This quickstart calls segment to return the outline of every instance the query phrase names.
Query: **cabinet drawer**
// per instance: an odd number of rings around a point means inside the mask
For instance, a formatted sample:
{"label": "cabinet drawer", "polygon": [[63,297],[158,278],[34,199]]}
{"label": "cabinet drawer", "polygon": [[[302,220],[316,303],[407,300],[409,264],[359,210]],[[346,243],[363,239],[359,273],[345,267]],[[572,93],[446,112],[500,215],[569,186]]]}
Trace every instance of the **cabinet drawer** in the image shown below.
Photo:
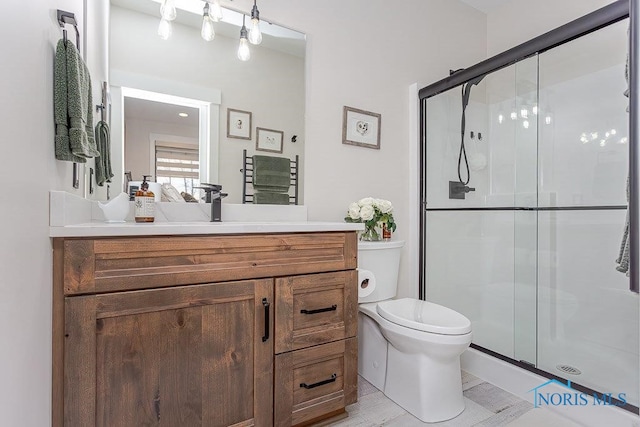
{"label": "cabinet drawer", "polygon": [[355,270],[347,271],[280,278],[276,279],[276,319],[276,330],[275,353],[282,353],[355,336],[357,332],[357,276]]}
{"label": "cabinet drawer", "polygon": [[275,426],[288,426],[300,424],[317,418],[329,413],[333,413],[356,401],[357,395],[357,338],[347,339],[288,353],[277,355],[275,365]]}
{"label": "cabinet drawer", "polygon": [[54,240],[54,245],[60,252],[59,261],[54,267],[64,286],[64,295],[73,295],[143,289],[260,278],[354,269],[357,262],[357,241],[355,232],[327,232],[323,233],[182,236],[120,238],[72,239],[59,238]]}

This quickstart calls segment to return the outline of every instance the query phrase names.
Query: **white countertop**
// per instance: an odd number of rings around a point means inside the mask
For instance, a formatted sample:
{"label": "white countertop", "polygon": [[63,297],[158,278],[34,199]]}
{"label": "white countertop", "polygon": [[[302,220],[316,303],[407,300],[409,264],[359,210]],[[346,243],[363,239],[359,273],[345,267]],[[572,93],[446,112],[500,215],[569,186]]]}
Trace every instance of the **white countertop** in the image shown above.
{"label": "white countertop", "polygon": [[90,222],[70,225],[50,227],[50,237],[104,237],[127,236],[178,235],[229,234],[260,233],[328,232],[333,231],[355,231],[364,229],[364,225],[359,223],[323,222],[303,221],[263,222],[199,222],[165,222],[143,223],[128,222],[120,223]]}

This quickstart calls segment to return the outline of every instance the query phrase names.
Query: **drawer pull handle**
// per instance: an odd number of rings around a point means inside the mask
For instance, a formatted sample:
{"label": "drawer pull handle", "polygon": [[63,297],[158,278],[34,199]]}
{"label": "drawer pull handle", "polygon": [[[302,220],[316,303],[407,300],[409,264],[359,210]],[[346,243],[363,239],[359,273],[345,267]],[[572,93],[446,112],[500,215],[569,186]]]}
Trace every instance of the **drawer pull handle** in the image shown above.
{"label": "drawer pull handle", "polygon": [[330,307],[312,310],[301,309],[299,313],[306,314],[313,314],[331,311],[335,311],[337,308],[337,304],[336,306],[335,304]]}
{"label": "drawer pull handle", "polygon": [[300,386],[301,388],[310,389],[330,383],[335,382],[337,377],[337,373],[333,373],[329,379],[323,380],[319,382],[311,384],[301,383]]}
{"label": "drawer pull handle", "polygon": [[262,303],[265,309],[264,330],[264,334],[262,338],[262,342],[266,342],[269,338],[269,320],[270,316],[269,314],[270,308],[270,304],[267,300],[266,298],[262,298]]}

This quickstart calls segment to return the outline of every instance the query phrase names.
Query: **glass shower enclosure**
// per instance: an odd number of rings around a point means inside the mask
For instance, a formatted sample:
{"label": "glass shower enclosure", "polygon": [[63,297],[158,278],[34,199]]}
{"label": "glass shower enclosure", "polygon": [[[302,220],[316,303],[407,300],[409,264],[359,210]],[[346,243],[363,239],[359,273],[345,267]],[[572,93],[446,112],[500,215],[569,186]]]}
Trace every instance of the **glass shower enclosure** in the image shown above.
{"label": "glass shower enclosure", "polygon": [[445,81],[421,90],[422,140],[422,297],[461,312],[472,321],[474,347],[519,365],[603,393],[626,393],[627,409],[637,412],[639,367],[639,315],[638,294],[630,290],[629,277],[616,269],[627,213],[627,182],[629,155],[629,126],[626,72],[628,17],[618,16],[605,26],[539,50],[506,66],[473,76],[455,87]]}

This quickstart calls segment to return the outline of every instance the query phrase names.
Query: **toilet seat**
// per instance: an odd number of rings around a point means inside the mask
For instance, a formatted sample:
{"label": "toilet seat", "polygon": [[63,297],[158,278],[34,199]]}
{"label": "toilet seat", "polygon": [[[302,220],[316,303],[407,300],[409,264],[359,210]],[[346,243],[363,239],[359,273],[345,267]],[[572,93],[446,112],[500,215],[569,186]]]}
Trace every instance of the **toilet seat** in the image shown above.
{"label": "toilet seat", "polygon": [[449,308],[433,303],[412,298],[404,298],[402,299],[383,301],[377,304],[376,310],[379,315],[390,322],[412,329],[425,332],[443,335],[463,335],[471,332],[471,324],[470,320],[461,314]]}

